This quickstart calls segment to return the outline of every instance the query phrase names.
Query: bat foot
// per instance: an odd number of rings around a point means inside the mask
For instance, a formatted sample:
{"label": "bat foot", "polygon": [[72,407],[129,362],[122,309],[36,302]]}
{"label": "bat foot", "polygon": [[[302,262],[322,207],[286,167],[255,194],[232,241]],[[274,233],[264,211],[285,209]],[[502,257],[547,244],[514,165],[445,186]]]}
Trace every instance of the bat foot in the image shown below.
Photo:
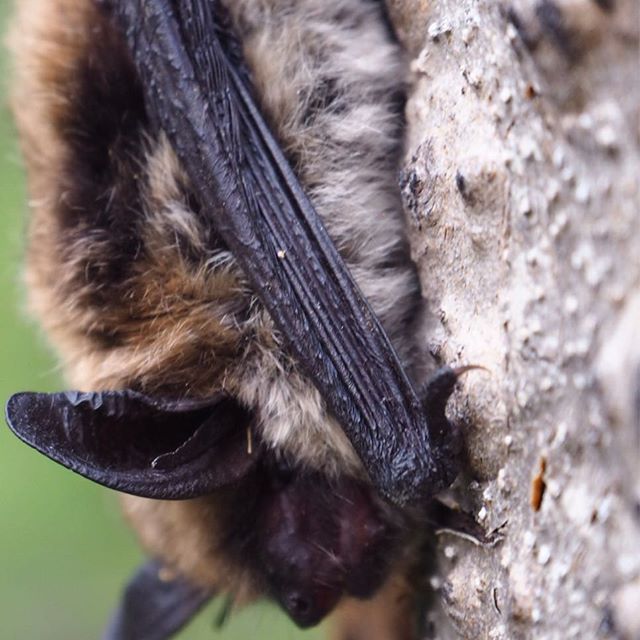
{"label": "bat foot", "polygon": [[446,416],[446,406],[449,398],[453,392],[457,381],[464,374],[471,370],[485,368],[477,365],[470,365],[456,368],[445,366],[435,371],[423,387],[420,395],[429,427],[430,436],[439,468],[439,484],[443,489],[451,484],[460,470],[460,458],[462,450],[462,435],[461,430],[456,424],[449,421]]}
{"label": "bat foot", "polygon": [[453,392],[456,383],[461,376],[473,370],[480,370],[489,371],[481,365],[467,365],[455,368],[447,366],[441,367],[434,372],[423,386],[420,394],[423,404],[424,410],[428,417],[436,421],[440,420],[444,417],[446,405],[450,396]]}
{"label": "bat foot", "polygon": [[494,547],[504,539],[503,530],[505,523],[493,530],[488,531],[476,521],[472,514],[466,512],[450,506],[439,500],[434,500],[429,507],[425,515],[426,520],[437,535],[447,533],[467,540],[477,546],[488,548]]}

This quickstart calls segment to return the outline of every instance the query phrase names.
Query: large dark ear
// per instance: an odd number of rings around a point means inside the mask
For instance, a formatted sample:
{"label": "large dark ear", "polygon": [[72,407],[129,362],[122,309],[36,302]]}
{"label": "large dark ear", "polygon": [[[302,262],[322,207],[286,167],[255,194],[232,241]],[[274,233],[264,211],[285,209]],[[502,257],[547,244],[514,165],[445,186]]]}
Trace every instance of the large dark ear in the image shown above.
{"label": "large dark ear", "polygon": [[247,474],[258,458],[257,451],[248,451],[247,436],[252,417],[234,398],[222,393],[203,401],[152,398],[130,390],[91,393],[65,392],[51,394],[37,393],[18,393],[7,402],[6,417],[8,425],[21,440],[58,463],[102,485],[124,492],[145,497],[165,499],[184,499],[206,494],[219,487],[233,482]]}
{"label": "large dark ear", "polygon": [[152,560],[139,569],[125,590],[121,602],[101,640],[166,640],[172,637],[182,628],[207,604],[214,594],[197,587],[178,576],[163,578],[163,566],[156,560]]}

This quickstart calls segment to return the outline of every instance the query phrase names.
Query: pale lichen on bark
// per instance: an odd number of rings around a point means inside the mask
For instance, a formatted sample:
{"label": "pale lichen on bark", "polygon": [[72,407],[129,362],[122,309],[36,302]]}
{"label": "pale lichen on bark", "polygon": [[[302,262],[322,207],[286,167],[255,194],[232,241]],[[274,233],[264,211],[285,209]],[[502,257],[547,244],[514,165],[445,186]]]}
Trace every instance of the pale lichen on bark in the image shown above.
{"label": "pale lichen on bark", "polygon": [[431,612],[430,638],[640,638],[640,215],[638,203],[640,74],[638,70],[639,4],[634,0],[512,0],[390,0],[391,18],[411,57],[413,88],[408,107],[409,138],[402,182],[414,256],[418,264],[429,318],[424,327],[424,343],[441,362],[483,364],[491,373],[469,373],[452,403],[452,414],[466,425],[467,471],[453,489],[453,496],[490,530],[506,522],[502,543],[486,549],[444,534],[438,541],[439,573],[431,579],[443,606]]}

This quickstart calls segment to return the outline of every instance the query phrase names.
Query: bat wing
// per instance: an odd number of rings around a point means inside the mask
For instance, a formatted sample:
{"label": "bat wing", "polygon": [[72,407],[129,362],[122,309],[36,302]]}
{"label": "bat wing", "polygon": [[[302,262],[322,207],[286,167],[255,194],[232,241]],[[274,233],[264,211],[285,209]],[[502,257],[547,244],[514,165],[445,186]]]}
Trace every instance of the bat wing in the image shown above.
{"label": "bat wing", "polygon": [[251,417],[236,401],[223,393],[205,401],[175,401],[152,398],[130,390],[114,392],[91,393],[67,392],[50,394],[38,393],[20,393],[11,397],[6,407],[6,418],[11,429],[21,440],[60,464],[104,486],[131,494],[164,499],[184,499],[208,493],[219,487],[233,482],[246,475],[257,461],[258,454],[247,452],[247,430],[251,423]]}
{"label": "bat wing", "polygon": [[424,499],[443,487],[443,465],[452,464],[435,444],[423,407],[412,387],[382,327],[359,290],[265,122],[252,95],[249,75],[242,61],[241,48],[230,29],[219,2],[198,0],[113,0],[109,3],[124,31],[146,93],[147,108],[156,126],[165,131],[187,172],[200,202],[211,211],[212,222],[232,251],[292,351],[323,396],[361,458],[375,487],[397,503]]}
{"label": "bat wing", "polygon": [[140,568],[125,589],[121,603],[101,640],[167,640],[185,626],[206,604],[213,597],[212,593],[196,587],[178,577],[163,579],[163,567],[156,560],[151,560]]}

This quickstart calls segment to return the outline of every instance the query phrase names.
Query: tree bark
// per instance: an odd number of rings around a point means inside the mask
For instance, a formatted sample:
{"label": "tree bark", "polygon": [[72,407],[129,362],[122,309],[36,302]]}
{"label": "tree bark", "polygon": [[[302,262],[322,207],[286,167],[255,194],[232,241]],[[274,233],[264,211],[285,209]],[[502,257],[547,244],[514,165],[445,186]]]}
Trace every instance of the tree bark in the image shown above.
{"label": "tree bark", "polygon": [[512,0],[389,0],[391,19],[410,56],[413,88],[408,105],[408,148],[401,184],[428,313],[423,329],[424,343],[437,360],[452,364],[479,364],[489,369],[467,374],[450,406],[452,418],[465,425],[468,465],[450,495],[489,530],[504,524],[502,542],[488,549],[445,533],[438,538],[438,571],[430,580],[441,604],[427,613],[426,638],[640,638],[640,223],[638,188],[640,171],[638,0]]}

